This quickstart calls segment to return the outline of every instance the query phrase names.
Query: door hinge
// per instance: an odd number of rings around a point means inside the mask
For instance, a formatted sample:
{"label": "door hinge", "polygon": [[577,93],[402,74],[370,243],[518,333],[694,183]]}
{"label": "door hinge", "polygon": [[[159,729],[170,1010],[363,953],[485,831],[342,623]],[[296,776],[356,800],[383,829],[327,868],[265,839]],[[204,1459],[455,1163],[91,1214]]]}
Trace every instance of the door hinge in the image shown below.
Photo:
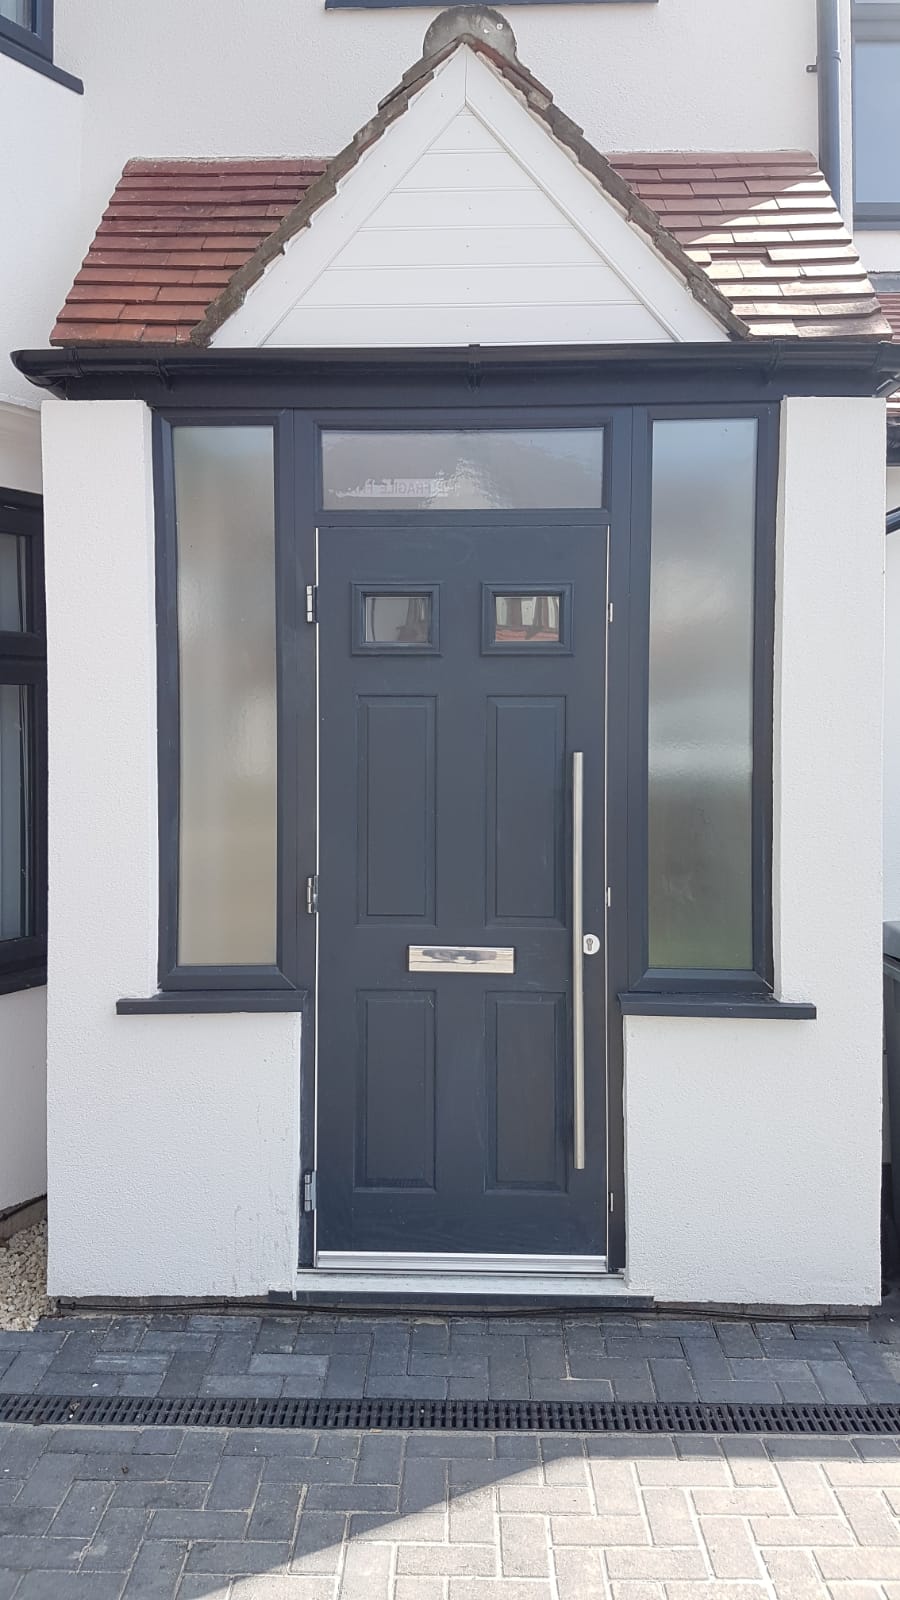
{"label": "door hinge", "polygon": [[608,886],[606,892],[606,903],[608,908],[612,908],[612,890],[610,886]]}
{"label": "door hinge", "polygon": [[316,915],[318,911],[318,875],[309,875],[306,880],[306,906],[307,914],[312,915]]}
{"label": "door hinge", "polygon": [[316,623],[318,619],[317,614],[317,600],[318,590],[317,585],[311,584],[306,585],[306,619],[308,623]]}
{"label": "door hinge", "polygon": [[614,619],[614,604],[611,600],[608,603],[608,620],[611,625]]}
{"label": "door hinge", "polygon": [[316,1212],[317,1203],[317,1173],[314,1169],[304,1172],[302,1180],[302,1207],[304,1214]]}
{"label": "door hinge", "polygon": [[608,1193],[608,1208],[610,1213],[614,1213],[614,1194],[611,1190]]}

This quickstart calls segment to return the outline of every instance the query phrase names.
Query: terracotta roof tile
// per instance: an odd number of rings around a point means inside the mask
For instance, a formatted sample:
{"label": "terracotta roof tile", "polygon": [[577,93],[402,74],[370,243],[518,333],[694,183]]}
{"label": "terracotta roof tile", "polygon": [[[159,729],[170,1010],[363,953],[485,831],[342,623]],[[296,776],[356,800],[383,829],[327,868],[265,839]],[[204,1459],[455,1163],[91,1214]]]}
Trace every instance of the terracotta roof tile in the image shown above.
{"label": "terracotta roof tile", "polygon": [[[656,152],[612,154],[610,164],[757,336],[885,338],[891,326],[900,340],[900,295],[876,297],[824,179],[811,155],[803,152]],[[214,301],[329,167],[326,159],[272,159],[232,161],[142,160],[127,164],[50,339],[57,344],[127,340],[157,343],[186,343]]]}

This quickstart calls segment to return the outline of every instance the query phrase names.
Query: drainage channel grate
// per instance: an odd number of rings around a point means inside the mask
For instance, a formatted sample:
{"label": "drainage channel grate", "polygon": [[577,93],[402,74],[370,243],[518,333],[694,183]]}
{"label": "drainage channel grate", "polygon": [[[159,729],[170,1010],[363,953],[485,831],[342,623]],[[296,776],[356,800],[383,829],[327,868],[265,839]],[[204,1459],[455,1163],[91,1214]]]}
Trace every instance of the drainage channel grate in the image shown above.
{"label": "drainage channel grate", "polygon": [[40,1395],[0,1395],[0,1422],[38,1425],[167,1426],[215,1428],[409,1430],[510,1432],[531,1431],[602,1434],[779,1435],[900,1435],[900,1404],[855,1405],[664,1402],[419,1401],[404,1399],[253,1399],[153,1397],[101,1397],[71,1398]]}

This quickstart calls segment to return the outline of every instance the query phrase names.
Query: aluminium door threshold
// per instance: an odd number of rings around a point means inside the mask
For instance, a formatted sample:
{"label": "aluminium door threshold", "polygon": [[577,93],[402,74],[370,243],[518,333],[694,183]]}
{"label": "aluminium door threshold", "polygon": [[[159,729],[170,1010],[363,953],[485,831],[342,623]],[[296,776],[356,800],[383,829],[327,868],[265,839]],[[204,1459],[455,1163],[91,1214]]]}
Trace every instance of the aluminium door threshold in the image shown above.
{"label": "aluminium door threshold", "polygon": [[481,1271],[443,1269],[439,1271],[341,1270],[316,1268],[299,1271],[293,1292],[272,1293],[271,1301],[309,1307],[341,1306],[374,1309],[379,1307],[429,1309],[490,1306],[503,1306],[525,1310],[536,1306],[546,1310],[569,1309],[653,1310],[653,1296],[632,1294],[620,1275],[604,1273]]}

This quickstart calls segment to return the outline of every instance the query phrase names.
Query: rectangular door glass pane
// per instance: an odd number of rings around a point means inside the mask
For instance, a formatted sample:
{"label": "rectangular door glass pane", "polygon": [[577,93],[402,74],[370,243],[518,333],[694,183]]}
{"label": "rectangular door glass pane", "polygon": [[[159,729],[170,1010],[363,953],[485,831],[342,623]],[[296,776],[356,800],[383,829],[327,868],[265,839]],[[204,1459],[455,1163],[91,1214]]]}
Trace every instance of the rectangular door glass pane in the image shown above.
{"label": "rectangular door glass pane", "polygon": [[21,633],[28,628],[26,576],[26,540],[14,534],[0,533],[0,632]]}
{"label": "rectangular door glass pane", "polygon": [[174,431],[178,575],[177,582],[180,702],[179,965],[270,965],[276,961],[276,719],[275,576],[273,434],[269,427],[184,427]]}
{"label": "rectangular door glass pane", "polygon": [[755,419],[656,421],[653,432],[649,729],[649,961],[651,967],[752,970],[752,708],[754,565],[757,426]]}
{"label": "rectangular door glass pane", "polygon": [[371,594],[365,596],[365,643],[426,644],[431,641],[431,595]]}
{"label": "rectangular door glass pane", "polygon": [[495,612],[494,643],[524,642],[545,643],[558,643],[560,639],[560,594],[531,594],[495,595]]}
{"label": "rectangular door glass pane", "polygon": [[32,842],[30,825],[33,777],[31,760],[33,707],[31,689],[23,685],[1,684],[0,689],[0,939],[18,939],[32,934],[31,871],[30,855]]}
{"label": "rectangular door glass pane", "polygon": [[900,42],[884,41],[856,41],[853,52],[855,201],[860,204],[900,204],[900,163],[898,152],[896,107],[900,98]]}
{"label": "rectangular door glass pane", "polygon": [[324,431],[321,439],[324,507],[345,510],[469,510],[600,508],[603,504],[603,429],[587,429],[354,432]]}

